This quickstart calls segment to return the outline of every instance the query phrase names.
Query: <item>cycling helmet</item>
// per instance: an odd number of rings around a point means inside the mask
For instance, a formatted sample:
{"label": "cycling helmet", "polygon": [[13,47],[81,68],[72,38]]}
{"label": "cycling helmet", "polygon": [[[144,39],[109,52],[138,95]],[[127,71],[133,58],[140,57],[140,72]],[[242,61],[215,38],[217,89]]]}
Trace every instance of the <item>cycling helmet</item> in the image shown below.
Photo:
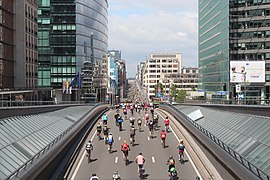
{"label": "cycling helmet", "polygon": [[174,157],[171,155],[168,157],[171,159]]}
{"label": "cycling helmet", "polygon": [[162,132],[165,132],[165,130],[162,130]]}
{"label": "cycling helmet", "polygon": [[96,173],[92,173],[92,176],[96,176]]}
{"label": "cycling helmet", "polygon": [[179,143],[180,141],[180,143],[184,141],[181,139],[180,139]]}
{"label": "cycling helmet", "polygon": [[123,143],[127,143],[126,139]]}
{"label": "cycling helmet", "polygon": [[109,135],[112,135],[112,133],[109,133]]}
{"label": "cycling helmet", "polygon": [[115,170],[114,174],[118,174],[118,170]]}
{"label": "cycling helmet", "polygon": [[140,119],[140,117],[137,118]]}
{"label": "cycling helmet", "polygon": [[141,151],[139,154],[140,155],[142,155]]}
{"label": "cycling helmet", "polygon": [[91,143],[91,140],[89,140],[89,143]]}

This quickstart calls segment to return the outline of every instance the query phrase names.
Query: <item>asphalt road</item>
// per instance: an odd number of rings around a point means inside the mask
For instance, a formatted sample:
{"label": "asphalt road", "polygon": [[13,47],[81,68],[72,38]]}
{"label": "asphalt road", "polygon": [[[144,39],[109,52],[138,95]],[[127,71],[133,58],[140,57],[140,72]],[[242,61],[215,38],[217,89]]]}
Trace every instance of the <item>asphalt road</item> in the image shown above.
{"label": "asphalt road", "polygon": [[[88,163],[84,148],[82,150],[77,160],[78,164],[74,167],[72,175],[69,179],[82,180],[89,180],[92,173],[96,173],[101,180],[112,179],[113,172],[117,169],[123,180],[124,179],[130,180],[134,179],[138,179],[137,166],[135,162],[135,159],[139,152],[142,152],[146,160],[144,167],[145,167],[145,179],[152,179],[161,180],[169,179],[166,162],[170,155],[172,155],[176,161],[176,168],[178,171],[178,177],[182,180],[188,180],[195,179],[197,175],[191,162],[185,154],[185,163],[181,164],[178,160],[178,152],[176,148],[178,144],[178,141],[173,132],[168,132],[166,140],[166,149],[161,146],[159,135],[161,130],[154,131],[155,138],[151,139],[148,137],[149,133],[148,128],[143,125],[143,132],[136,131],[135,142],[135,146],[130,146],[131,150],[129,153],[130,164],[127,166],[125,165],[120,147],[124,140],[129,141],[129,135],[130,129],[128,120],[124,120],[123,127],[124,131],[119,132],[118,128],[114,123],[114,117],[116,111],[112,110],[108,112],[109,117],[108,126],[114,137],[113,153],[109,153],[105,145],[103,139],[99,141],[94,131],[90,133],[89,138],[93,141],[94,149],[92,153],[93,162]],[[159,121],[160,129],[164,129],[163,120],[160,116]],[[144,117],[143,113],[140,114],[135,112],[134,117]],[[132,115],[128,112],[128,118]],[[178,137],[179,140],[182,137]]]}

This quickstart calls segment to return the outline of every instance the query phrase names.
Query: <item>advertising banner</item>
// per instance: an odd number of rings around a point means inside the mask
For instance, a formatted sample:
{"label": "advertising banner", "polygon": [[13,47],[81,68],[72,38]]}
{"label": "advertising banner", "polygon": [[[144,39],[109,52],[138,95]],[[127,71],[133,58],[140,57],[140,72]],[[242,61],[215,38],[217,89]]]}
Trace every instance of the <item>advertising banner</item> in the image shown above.
{"label": "advertising banner", "polygon": [[251,83],[260,82],[265,82],[265,61],[230,61],[230,82],[235,83],[243,83],[247,82]]}

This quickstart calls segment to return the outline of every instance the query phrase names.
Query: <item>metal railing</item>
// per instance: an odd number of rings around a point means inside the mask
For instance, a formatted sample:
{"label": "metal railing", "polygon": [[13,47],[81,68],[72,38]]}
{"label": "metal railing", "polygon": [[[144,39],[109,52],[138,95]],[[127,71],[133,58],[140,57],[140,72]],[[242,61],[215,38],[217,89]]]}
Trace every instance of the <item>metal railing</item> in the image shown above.
{"label": "metal railing", "polygon": [[217,99],[210,99],[208,100],[183,100],[185,101],[181,103],[189,103],[212,104],[223,104],[240,105],[255,105],[266,106],[270,106],[270,99],[258,100],[246,99],[248,100],[242,99],[244,100],[233,100]]}
{"label": "metal railing", "polygon": [[251,172],[259,178],[261,179],[265,179],[270,180],[270,179],[269,175],[264,172],[250,162],[228,146],[223,142],[216,137],[211,133],[205,129],[201,126],[186,115],[177,108],[170,104],[161,104],[164,106],[168,106],[170,107],[179,114],[182,118],[186,120],[194,126],[214,142],[220,147],[224,150],[231,156],[240,163]]}
{"label": "metal railing", "polygon": [[57,101],[59,102],[51,101],[0,101],[0,107],[13,107],[30,106],[35,106],[52,105],[57,105],[74,104],[85,104],[85,102],[81,101]]}
{"label": "metal railing", "polygon": [[77,121],[73,124],[67,129],[57,137],[50,143],[46,146],[30,159],[27,161],[17,169],[11,173],[7,178],[6,176],[6,180],[13,178],[14,176],[16,177],[22,170],[26,170],[26,169],[28,166],[33,164],[39,157],[47,152],[58,142],[69,132],[83,119],[87,116],[87,114],[93,110],[96,107],[105,103],[98,103],[92,108],[84,115]]}

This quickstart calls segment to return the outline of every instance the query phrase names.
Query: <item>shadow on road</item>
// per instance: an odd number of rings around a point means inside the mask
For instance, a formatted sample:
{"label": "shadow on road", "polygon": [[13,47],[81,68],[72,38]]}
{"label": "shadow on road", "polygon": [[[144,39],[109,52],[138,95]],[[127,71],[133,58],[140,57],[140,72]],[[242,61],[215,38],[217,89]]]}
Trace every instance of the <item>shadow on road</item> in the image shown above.
{"label": "shadow on road", "polygon": [[184,160],[179,162],[182,164],[184,164],[188,162],[190,160]]}
{"label": "shadow on road", "polygon": [[94,162],[97,161],[97,158],[93,159],[91,159],[88,163]]}
{"label": "shadow on road", "polygon": [[112,154],[118,151],[116,150],[112,150],[111,153]]}
{"label": "shadow on road", "polygon": [[138,146],[140,144],[138,143],[134,143],[133,146]]}

